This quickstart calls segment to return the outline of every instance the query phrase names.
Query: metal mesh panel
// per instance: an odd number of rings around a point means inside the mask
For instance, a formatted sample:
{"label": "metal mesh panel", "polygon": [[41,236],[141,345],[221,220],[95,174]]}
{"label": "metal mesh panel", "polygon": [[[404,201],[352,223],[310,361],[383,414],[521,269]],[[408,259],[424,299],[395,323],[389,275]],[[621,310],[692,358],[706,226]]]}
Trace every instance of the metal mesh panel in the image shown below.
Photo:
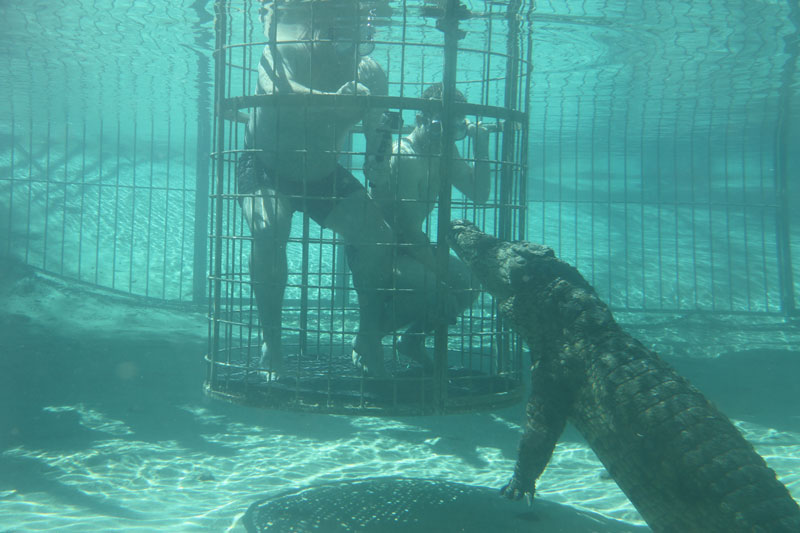
{"label": "metal mesh panel", "polygon": [[[205,142],[199,121],[210,120],[208,88],[197,85],[208,73],[209,28],[190,29],[211,17],[201,9],[188,10],[165,3],[140,3],[115,6],[113,2],[83,2],[60,6],[47,2],[3,3],[3,64],[2,89],[3,96],[0,190],[0,240],[1,252],[48,272],[132,294],[168,300],[187,300],[199,295],[194,291],[196,196],[199,162],[207,158],[209,128],[205,126]],[[205,276],[205,248],[198,256],[201,278]],[[201,222],[201,243],[205,244],[205,222]],[[201,60],[187,49],[196,49]],[[188,31],[172,31],[174,25]]]}
{"label": "metal mesh panel", "polygon": [[796,173],[796,159],[780,170],[777,162],[782,126],[792,122],[791,96],[796,94],[796,14],[790,16],[790,3],[730,2],[699,3],[629,2],[538,2],[532,19],[537,42],[531,108],[531,137],[529,234],[532,240],[552,245],[560,257],[576,265],[614,308],[629,310],[780,312],[787,303],[780,286],[791,287],[791,254],[778,252],[789,241],[776,222],[789,213],[780,204],[781,196],[790,193],[797,202],[797,188],[779,193],[781,181]]}

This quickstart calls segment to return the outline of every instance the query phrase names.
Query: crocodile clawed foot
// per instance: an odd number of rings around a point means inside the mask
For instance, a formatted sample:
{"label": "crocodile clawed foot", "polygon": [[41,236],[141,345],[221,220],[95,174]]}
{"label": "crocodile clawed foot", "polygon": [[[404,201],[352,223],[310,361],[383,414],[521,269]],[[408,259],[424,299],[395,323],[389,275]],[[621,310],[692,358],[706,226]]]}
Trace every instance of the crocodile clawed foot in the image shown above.
{"label": "crocodile clawed foot", "polygon": [[501,488],[500,493],[508,499],[517,501],[525,497],[529,505],[531,505],[535,489],[534,487],[525,488],[523,483],[522,483],[514,476],[506,485]]}

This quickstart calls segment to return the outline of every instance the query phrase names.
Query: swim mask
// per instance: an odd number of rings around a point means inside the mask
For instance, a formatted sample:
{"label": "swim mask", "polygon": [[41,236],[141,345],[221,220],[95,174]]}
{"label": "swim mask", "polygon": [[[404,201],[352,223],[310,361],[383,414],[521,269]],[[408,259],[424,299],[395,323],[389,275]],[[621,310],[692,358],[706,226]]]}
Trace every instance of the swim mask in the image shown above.
{"label": "swim mask", "polygon": [[[453,140],[456,141],[462,140],[467,136],[468,126],[465,118],[458,119],[455,119],[452,125],[453,127]],[[442,121],[439,118],[428,119],[428,133],[435,138],[441,137],[443,129]]]}

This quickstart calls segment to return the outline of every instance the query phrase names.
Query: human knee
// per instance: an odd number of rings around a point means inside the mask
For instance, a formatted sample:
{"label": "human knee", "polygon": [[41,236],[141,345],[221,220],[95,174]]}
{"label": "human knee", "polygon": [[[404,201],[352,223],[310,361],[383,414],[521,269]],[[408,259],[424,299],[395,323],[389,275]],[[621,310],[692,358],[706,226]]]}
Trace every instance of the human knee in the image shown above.
{"label": "human knee", "polygon": [[260,240],[254,239],[250,257],[250,269],[251,275],[261,277],[276,276],[286,270],[286,248],[285,243],[281,243],[273,240]]}
{"label": "human knee", "polygon": [[468,287],[453,288],[451,294],[451,315],[453,319],[461,314],[473,304],[477,297],[477,292]]}
{"label": "human knee", "polygon": [[383,217],[379,208],[364,190],[359,190],[340,201],[328,217],[326,225],[343,236],[348,243],[361,247],[365,246],[386,245],[394,244],[394,233]]}
{"label": "human knee", "polygon": [[253,248],[259,248],[265,251],[278,251],[286,248],[286,240],[282,238],[280,232],[273,226],[266,223],[253,224],[251,228],[251,236],[253,240]]}
{"label": "human knee", "polygon": [[346,245],[346,251],[348,264],[353,275],[353,282],[356,289],[379,288],[387,288],[391,286],[392,274],[392,266],[390,250],[385,247],[358,245]]}

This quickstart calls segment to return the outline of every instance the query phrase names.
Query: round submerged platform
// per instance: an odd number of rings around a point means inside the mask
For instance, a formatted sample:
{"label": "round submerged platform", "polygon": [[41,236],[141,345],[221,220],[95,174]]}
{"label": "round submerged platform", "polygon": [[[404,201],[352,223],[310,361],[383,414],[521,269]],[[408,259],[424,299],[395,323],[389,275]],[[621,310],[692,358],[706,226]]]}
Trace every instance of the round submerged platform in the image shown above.
{"label": "round submerged platform", "polygon": [[423,415],[439,413],[473,412],[493,409],[518,403],[522,400],[524,387],[518,373],[489,373],[459,364],[461,355],[450,351],[444,386],[438,386],[433,374],[415,363],[407,363],[393,359],[386,361],[387,377],[367,377],[351,363],[350,354],[340,350],[336,355],[326,353],[325,357],[288,355],[285,362],[286,370],[279,377],[257,369],[254,361],[242,353],[226,362],[206,360],[213,371],[206,380],[205,391],[209,396],[232,402],[258,407],[310,411],[339,414],[374,415]]}
{"label": "round submerged platform", "polygon": [[540,531],[554,533],[568,533],[581,531],[630,533],[650,531],[646,528],[618,521],[593,513],[540,499],[530,508],[522,502],[508,500],[500,496],[498,489],[437,480],[394,477],[380,477],[312,486],[253,503],[241,520],[248,533],[255,533],[275,531],[301,533],[321,532],[332,533],[337,532],[386,533],[437,532],[441,533],[502,531],[507,533]]}

